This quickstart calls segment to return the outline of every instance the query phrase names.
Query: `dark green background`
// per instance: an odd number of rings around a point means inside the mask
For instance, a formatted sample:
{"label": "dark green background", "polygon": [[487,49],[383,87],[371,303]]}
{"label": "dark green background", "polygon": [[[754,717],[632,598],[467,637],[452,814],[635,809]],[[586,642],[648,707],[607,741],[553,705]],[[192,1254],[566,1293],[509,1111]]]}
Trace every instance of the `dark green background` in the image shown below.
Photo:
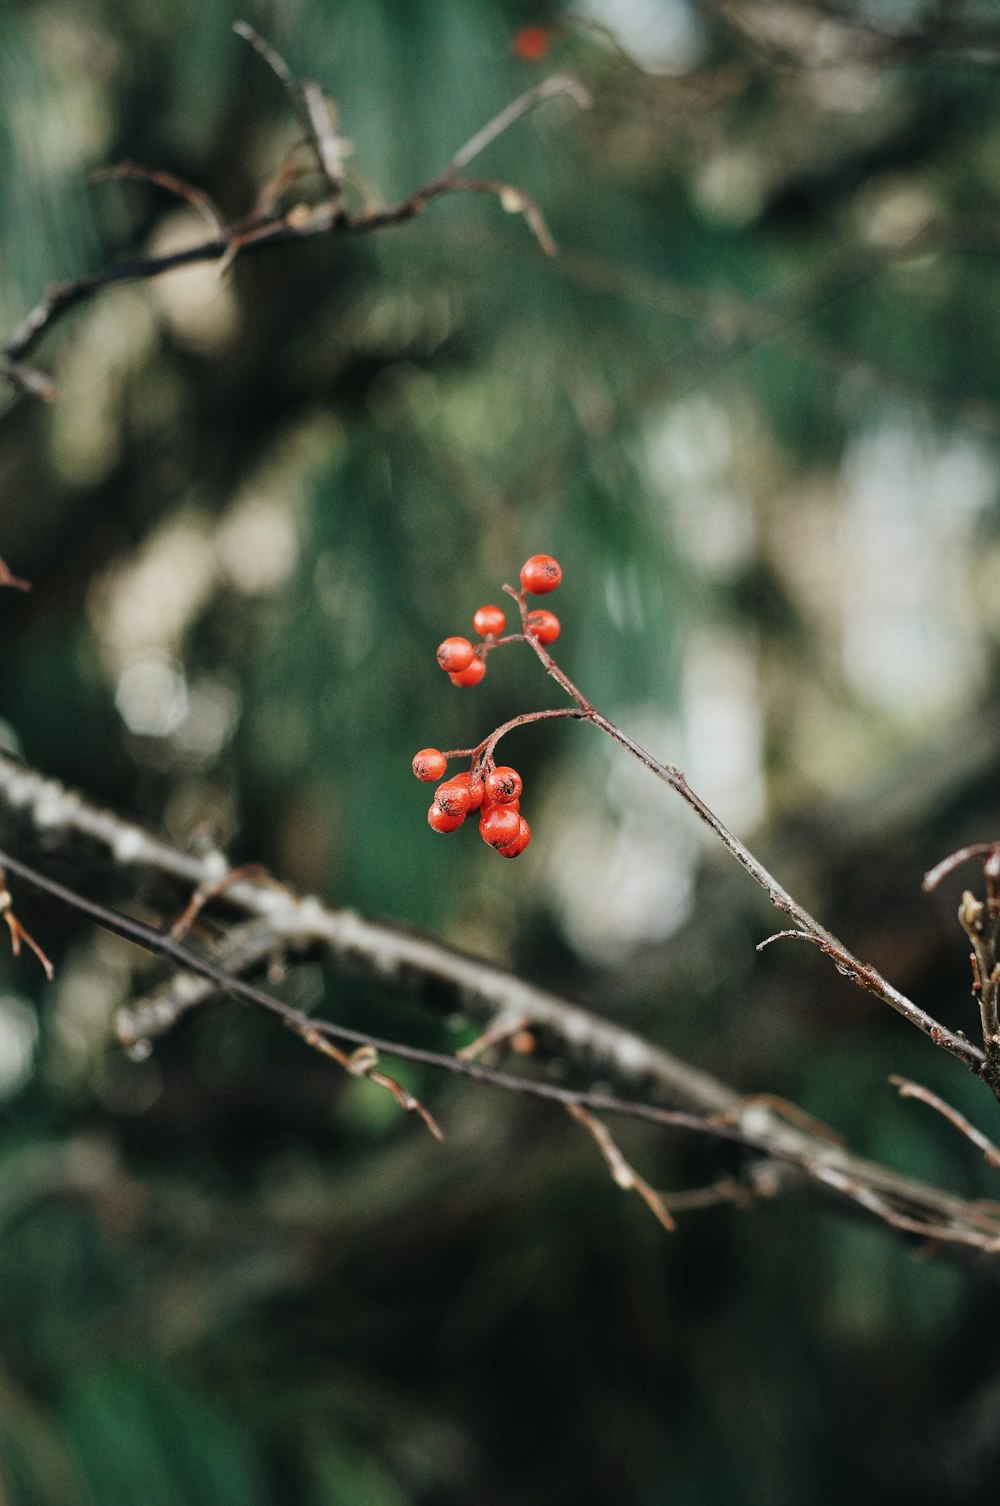
{"label": "dark green background", "polygon": [[[856,1149],[968,1195],[997,1196],[994,1176],[948,1128],[886,1086],[890,1071],[927,1081],[990,1130],[989,1095],[805,948],[753,953],[772,923],[765,903],[621,752],[570,724],[521,733],[513,744],[535,841],[518,863],[500,864],[469,834],[433,837],[407,764],[416,747],[473,742],[515,711],[556,703],[536,664],[516,648],[494,658],[482,688],[460,695],[444,683],[432,651],[539,548],[561,558],[564,664],[598,705],[686,769],[804,900],[933,1014],[975,1031],[953,882],[933,901],[919,894],[920,873],[958,843],[996,835],[1000,541],[998,537],[1000,88],[994,53],[933,46],[872,52],[872,32],[835,30],[840,16],[925,25],[935,5],[822,6],[840,52],[774,48],[695,8],[693,51],[678,72],[654,74],[559,8],[479,0],[306,0],[274,7],[226,0],[19,0],[0,9],[0,311],[11,330],[47,284],[153,245],[178,207],[149,184],[85,186],[87,172],[125,157],[181,175],[239,218],[296,137],[279,85],[229,26],[245,15],[338,100],[356,174],[387,200],[432,177],[492,112],[552,69],[576,72],[596,97],[592,114],[551,102],[491,147],[480,167],[533,193],[562,251],[551,261],[492,197],[453,197],[379,237],[246,254],[222,285],[209,268],[180,311],[166,284],[111,290],[60,323],[33,357],[60,385],[54,406],[12,403],[0,422],[0,553],[35,591],[1,596],[0,710],[7,740],[32,763],[186,843],[210,827],[230,850],[338,903],[418,925],[611,1014],[747,1091],[784,1093],[839,1129]],[[995,1498],[1000,1411],[993,1287],[805,1202],[686,1214],[672,1238],[606,1178],[592,1144],[553,1110],[426,1078],[418,1084],[448,1135],[441,1149],[367,1084],[350,1083],[267,1021],[219,1007],[130,1064],[111,1043],[113,1011],[160,976],[132,953],[22,895],[17,908],[59,963],[57,985],[39,994],[31,961],[3,962],[1,1016],[24,1046],[38,1004],[38,1048],[0,1104],[0,1492],[13,1506],[440,1503],[977,1502]],[[472,1033],[314,966],[287,979],[285,996],[341,1020],[450,1049]],[[621,1142],[656,1187],[693,1188],[739,1166],[726,1152],[632,1131]],[[137,730],[123,716],[122,676],[136,664],[162,666],[190,710]],[[163,917],[184,897],[36,853],[91,894]],[[714,777],[712,755],[757,735],[760,801]],[[677,924],[642,919],[649,885],[675,863]],[[536,20],[554,26],[545,64],[519,62],[511,36]],[[949,245],[899,254],[907,225]],[[940,7],[994,22],[993,6]]]}

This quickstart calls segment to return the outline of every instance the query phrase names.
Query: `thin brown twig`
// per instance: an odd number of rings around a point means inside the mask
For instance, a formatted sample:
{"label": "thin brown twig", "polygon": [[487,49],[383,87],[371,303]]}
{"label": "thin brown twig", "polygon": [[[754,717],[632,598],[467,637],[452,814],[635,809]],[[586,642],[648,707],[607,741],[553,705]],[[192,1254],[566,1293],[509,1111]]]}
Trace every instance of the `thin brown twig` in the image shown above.
{"label": "thin brown twig", "polygon": [[13,588],[26,593],[31,591],[31,586],[29,582],[13,575],[4,560],[0,556],[0,587]]}
{"label": "thin brown twig", "polygon": [[181,940],[187,933],[198,916],[207,904],[220,897],[235,885],[249,879],[266,884],[278,891],[288,895],[289,890],[272,876],[263,864],[249,863],[227,871],[223,876],[209,883],[198,886],[185,909],[170,928],[170,936],[175,940]]}
{"label": "thin brown twig", "polygon": [[922,882],[923,889],[927,892],[931,892],[951,873],[957,868],[974,857],[981,856],[988,857],[992,854],[1000,852],[1000,843],[979,843],[961,848],[943,859],[924,875]]}
{"label": "thin brown twig", "polygon": [[54,981],[54,966],[39,944],[24,927],[15,915],[13,908],[13,898],[8,888],[4,872],[0,868],[0,913],[10,933],[12,950],[15,958],[20,956],[22,944],[27,945],[41,963],[48,982]]}
{"label": "thin brown twig", "polygon": [[365,1043],[348,1053],[339,1049],[328,1037],[322,1028],[310,1022],[297,1011],[289,1010],[283,1016],[284,1020],[308,1046],[334,1061],[352,1076],[366,1079],[390,1092],[403,1109],[420,1117],[435,1139],[442,1143],[445,1137],[436,1121],[420,1100],[395,1079],[378,1069],[379,1056],[375,1046]]}
{"label": "thin brown twig", "polygon": [[91,184],[124,179],[149,182],[184,200],[199,213],[214,233],[220,234],[225,232],[225,221],[220,211],[208,194],[173,174],[162,170],[152,169],[130,160],[125,160],[117,164],[96,170],[90,174],[88,180]]}
{"label": "thin brown twig", "polygon": [[730,1176],[724,1176],[708,1186],[664,1193],[663,1197],[673,1214],[694,1211],[699,1211],[724,1204],[743,1209],[751,1207],[754,1201],[754,1194],[736,1179]]}
{"label": "thin brown twig", "polygon": [[624,1156],[605,1125],[579,1104],[567,1104],[567,1113],[590,1133],[605,1160],[615,1184],[624,1191],[634,1190],[645,1202],[664,1229],[674,1233],[677,1227],[661,1197],[635,1170]]}
{"label": "thin brown twig", "polygon": [[530,1027],[531,1021],[526,1015],[512,1017],[500,1017],[484,1030],[472,1041],[457,1051],[458,1058],[465,1061],[475,1060],[487,1052],[507,1044]]}
{"label": "thin brown twig", "polygon": [[947,1119],[955,1128],[981,1151],[988,1164],[993,1168],[1000,1170],[1000,1149],[962,1114],[931,1090],[902,1076],[892,1075],[887,1080],[897,1088],[901,1097],[916,1099],[926,1104]]}

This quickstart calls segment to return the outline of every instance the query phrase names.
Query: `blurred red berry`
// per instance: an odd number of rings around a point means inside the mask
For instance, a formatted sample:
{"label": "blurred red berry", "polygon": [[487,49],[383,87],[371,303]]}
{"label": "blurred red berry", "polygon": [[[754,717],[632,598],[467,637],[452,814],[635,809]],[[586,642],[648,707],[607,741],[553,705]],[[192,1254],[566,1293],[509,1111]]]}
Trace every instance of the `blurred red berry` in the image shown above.
{"label": "blurred red berry", "polygon": [[429,824],[434,831],[445,833],[456,830],[465,821],[465,815],[449,815],[435,802],[430,806],[427,819]]}
{"label": "blurred red berry", "polygon": [[513,841],[497,848],[501,856],[509,858],[515,857],[524,851],[529,844],[531,836],[529,825],[523,817],[519,817],[520,823],[517,835]]}
{"label": "blurred red berry", "polygon": [[474,613],[473,624],[475,631],[484,637],[489,636],[499,636],[503,631],[506,624],[506,615],[500,608],[494,605],[483,605]]}
{"label": "blurred red berry", "polygon": [[483,810],[480,820],[480,834],[489,845],[499,848],[515,842],[519,838],[521,818],[518,813],[508,806],[495,805]]}
{"label": "blurred red berry", "polygon": [[539,609],[528,614],[527,619],[528,630],[542,645],[554,642],[559,637],[561,630],[561,623],[557,616],[549,610]]}
{"label": "blurred red berry", "polygon": [[438,646],[436,657],[441,668],[450,673],[459,673],[468,668],[474,657],[474,650],[470,641],[463,637],[454,636],[446,639]]}
{"label": "blurred red berry", "polygon": [[427,748],[419,751],[414,757],[412,763],[413,771],[418,780],[425,782],[432,782],[440,779],[446,770],[447,761],[439,749]]}
{"label": "blurred red berry", "polygon": [[472,798],[469,785],[461,780],[460,775],[439,785],[435,793],[435,803],[449,817],[457,816],[464,818],[471,806]]}
{"label": "blurred red berry", "polygon": [[551,45],[551,34],[545,26],[535,25],[525,25],[517,29],[513,35],[513,49],[517,57],[526,62],[536,62],[542,60],[549,52]]}
{"label": "blurred red berry", "polygon": [[467,667],[462,671],[449,673],[449,677],[453,684],[460,686],[472,686],[478,684],[486,674],[486,663],[482,658],[474,657]]}
{"label": "blurred red berry", "polygon": [[562,580],[561,567],[552,556],[541,554],[530,557],[520,570],[520,580],[523,591],[533,594],[546,594],[556,589]]}
{"label": "blurred red berry", "polygon": [[510,766],[498,766],[485,777],[485,800],[488,805],[509,805],[519,800],[522,790],[522,779],[518,772]]}

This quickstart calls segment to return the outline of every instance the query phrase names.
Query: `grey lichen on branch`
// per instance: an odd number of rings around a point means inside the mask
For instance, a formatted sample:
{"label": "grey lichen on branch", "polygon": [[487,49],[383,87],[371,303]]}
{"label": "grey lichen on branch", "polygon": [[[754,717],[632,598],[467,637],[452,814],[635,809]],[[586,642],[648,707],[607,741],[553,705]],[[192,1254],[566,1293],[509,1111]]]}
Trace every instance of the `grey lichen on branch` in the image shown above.
{"label": "grey lichen on branch", "polygon": [[[380,1057],[392,1056],[498,1088],[603,1116],[616,1115],[729,1143],[751,1155],[748,1177],[760,1196],[807,1186],[899,1232],[921,1237],[953,1252],[988,1257],[991,1271],[1000,1248],[1000,1224],[994,1211],[851,1154],[821,1135],[789,1123],[768,1098],[746,1097],[638,1036],[494,967],[423,937],[325,906],[318,900],[244,880],[221,891],[218,902],[252,918],[234,927],[213,955],[202,958],[170,937],[45,878],[18,859],[0,854],[13,875],[174,963],[173,997],[157,1020],[155,999],[142,1006],[148,1034],[173,1023],[184,1009],[218,996],[232,996],[276,1015],[307,1043],[333,1057],[350,1072],[387,1084],[403,1106],[429,1120],[423,1105],[392,1079],[376,1072]],[[602,1076],[643,1097],[621,1098],[604,1091],[571,1088],[369,1035],[305,1015],[236,975],[232,968],[257,969],[297,947],[318,947],[341,970],[365,974],[399,993],[450,990],[454,1005],[486,1023],[501,1016],[526,1020],[540,1033],[549,1052],[564,1055],[576,1070]],[[27,825],[34,843],[66,853],[94,843],[123,871],[131,868],[172,878],[186,888],[218,885],[228,870],[221,853],[200,857],[182,851],[7,757],[0,756],[0,810],[7,809],[6,826]],[[669,1217],[669,1203],[633,1173],[630,1185],[654,1199]],[[136,1040],[122,1021],[124,1040]],[[131,1029],[141,1022],[137,1006]]]}

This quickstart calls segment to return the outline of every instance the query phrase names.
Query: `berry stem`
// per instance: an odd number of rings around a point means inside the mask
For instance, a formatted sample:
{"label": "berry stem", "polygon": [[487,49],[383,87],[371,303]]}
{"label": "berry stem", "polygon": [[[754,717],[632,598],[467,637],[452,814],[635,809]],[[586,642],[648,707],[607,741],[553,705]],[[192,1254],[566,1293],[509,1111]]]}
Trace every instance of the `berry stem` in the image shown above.
{"label": "berry stem", "polygon": [[487,638],[477,646],[477,654],[482,658],[494,648],[511,643],[525,641],[525,634],[515,633],[496,638]]}
{"label": "berry stem", "polygon": [[524,637],[542,663],[548,673],[578,705],[582,718],[593,719],[596,715],[595,709],[579,689],[556,663],[543,644],[530,633],[528,626],[528,609],[525,592],[516,590],[505,583],[502,590],[517,602],[524,630]]}
{"label": "berry stem", "polygon": [[586,719],[588,714],[581,709],[575,708],[557,708],[521,714],[498,727],[473,753],[480,768],[491,762],[497,744],[503,736],[521,726],[530,723],[548,719],[563,718]]}

